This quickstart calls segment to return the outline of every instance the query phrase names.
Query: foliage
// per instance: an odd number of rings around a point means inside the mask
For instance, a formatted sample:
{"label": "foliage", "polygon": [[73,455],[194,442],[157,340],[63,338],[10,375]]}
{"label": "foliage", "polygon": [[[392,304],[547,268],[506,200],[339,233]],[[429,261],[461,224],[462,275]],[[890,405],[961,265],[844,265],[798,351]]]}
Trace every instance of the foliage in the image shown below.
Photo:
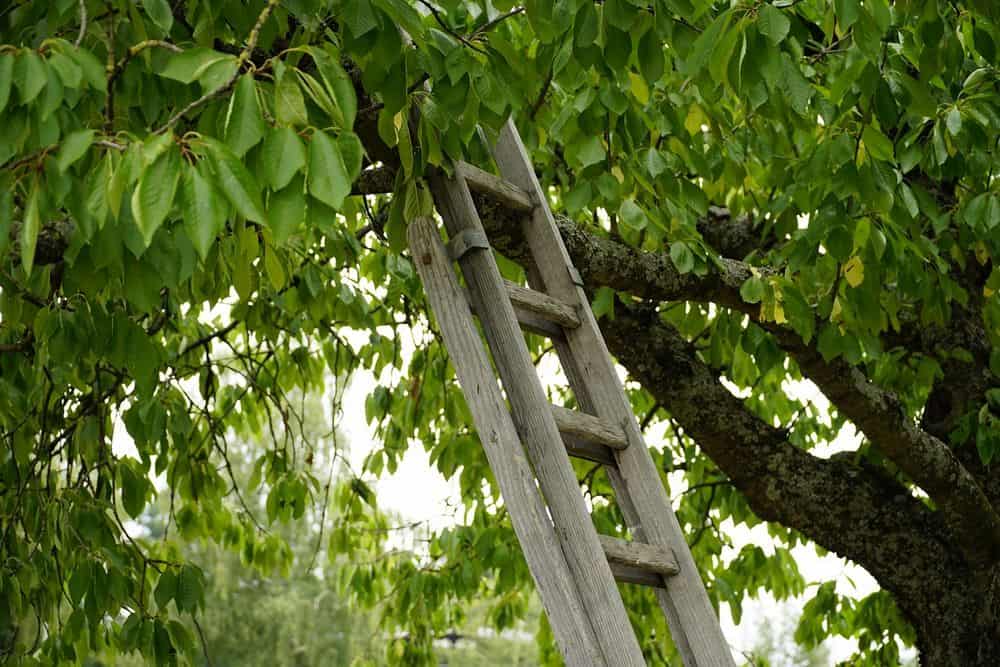
{"label": "foliage", "polygon": [[[295,396],[324,390],[327,380],[367,368],[381,380],[365,408],[383,443],[331,496],[341,521],[327,528],[341,588],[359,603],[385,602],[383,629],[410,633],[388,647],[391,662],[431,661],[434,637],[461,622],[468,599],[488,598],[495,627],[509,627],[527,610],[530,581],[440,342],[423,314],[421,290],[403,247],[405,221],[432,208],[423,173],[455,156],[481,162],[486,152],[476,127],[492,131],[513,112],[558,208],[593,232],[648,250],[664,250],[682,275],[705,276],[724,265],[697,225],[715,203],[760,221],[753,276],[739,290],[746,302],[760,304],[760,327],[733,310],[696,304],[665,309],[663,318],[699,346],[702,359],[728,376],[763,421],[788,427],[792,443],[806,450],[831,439],[846,421],[782,391],[800,372],[762,327],[785,325],[823,354],[862,367],[915,416],[948,358],[884,344],[903,322],[946,326],[953,305],[979,309],[994,350],[999,322],[1000,201],[992,177],[1000,122],[996,81],[997,9],[989,0],[712,2],[708,0],[565,0],[531,3],[376,0],[18,1],[0,8],[0,476],[0,654],[22,664],[73,662],[96,650],[135,651],[159,665],[197,657],[197,642],[179,618],[204,612],[205,578],[170,541],[136,542],[123,528],[153,502],[155,477],[171,489],[168,519],[174,539],[216,542],[267,573],[289,567],[289,546],[265,527],[301,520],[325,488]],[[805,585],[788,550],[804,538],[775,523],[768,527],[779,545],[772,555],[750,547],[724,560],[722,522],[751,526],[760,521],[714,466],[641,388],[632,388],[635,410],[668,424],[656,462],[684,479],[679,511],[714,600],[738,616],[745,596],[768,590],[778,599],[802,593]],[[458,477],[467,511],[466,523],[433,535],[425,557],[389,551],[370,480],[395,468],[414,442],[426,448],[444,477]],[[856,609],[845,635],[913,638],[885,595],[864,612],[866,601],[815,602],[805,640],[835,631],[818,621],[829,603]],[[268,491],[259,525],[230,467],[232,438],[269,438],[244,492]],[[627,590],[650,660],[667,663],[674,656],[650,594]],[[982,404],[954,432],[988,464],[999,445],[996,405]],[[622,532],[604,472],[580,465],[602,531]],[[367,164],[398,165],[392,195],[355,196]],[[134,444],[134,456],[112,446],[119,423]],[[881,465],[883,455],[867,443],[857,456]],[[985,287],[970,292],[961,275],[980,273]],[[554,655],[543,627],[540,651]]]}

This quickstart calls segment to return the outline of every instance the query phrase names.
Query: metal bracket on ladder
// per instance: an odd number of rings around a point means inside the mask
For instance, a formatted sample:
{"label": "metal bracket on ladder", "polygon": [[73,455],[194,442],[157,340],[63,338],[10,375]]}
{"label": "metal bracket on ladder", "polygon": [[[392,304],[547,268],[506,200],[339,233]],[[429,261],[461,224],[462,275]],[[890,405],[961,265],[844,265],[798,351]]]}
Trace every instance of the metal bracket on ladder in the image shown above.
{"label": "metal bracket on ladder", "polygon": [[[502,177],[460,162],[452,178],[437,170],[429,175],[432,193],[451,240],[446,249],[431,219],[410,221],[408,237],[418,270],[544,606],[564,660],[571,666],[637,667],[646,664],[614,580],[653,587],[685,665],[689,667],[733,667],[733,659],[703,585],[588,302],[579,272],[572,265],[516,128],[508,120],[494,152]],[[530,289],[503,281],[492,252],[470,252],[490,249],[471,191],[483,192],[524,216],[522,230],[532,259],[528,272]],[[603,462],[633,541],[598,535],[589,516],[568,455]],[[549,405],[519,327],[550,336],[582,412]],[[507,398],[500,391],[472,319],[474,310],[479,319]],[[452,266],[457,260],[468,288],[459,287]]]}
{"label": "metal bracket on ladder", "polygon": [[484,231],[473,229],[465,229],[449,241],[447,246],[449,257],[454,261],[460,260],[465,254],[474,249],[479,249],[490,250],[490,245],[488,239]]}

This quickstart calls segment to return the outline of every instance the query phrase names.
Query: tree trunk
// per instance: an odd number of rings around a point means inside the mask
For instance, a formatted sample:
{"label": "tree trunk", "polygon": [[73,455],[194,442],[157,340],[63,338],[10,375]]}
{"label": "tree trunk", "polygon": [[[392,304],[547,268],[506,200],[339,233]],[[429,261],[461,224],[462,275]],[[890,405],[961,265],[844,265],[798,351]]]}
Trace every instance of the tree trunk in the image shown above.
{"label": "tree trunk", "polygon": [[1000,627],[997,622],[998,616],[997,584],[1000,567],[994,567],[988,572],[977,575],[970,572],[953,572],[938,566],[926,572],[914,572],[910,590],[891,590],[900,608],[916,631],[920,663],[925,667],[992,667],[1000,665]]}

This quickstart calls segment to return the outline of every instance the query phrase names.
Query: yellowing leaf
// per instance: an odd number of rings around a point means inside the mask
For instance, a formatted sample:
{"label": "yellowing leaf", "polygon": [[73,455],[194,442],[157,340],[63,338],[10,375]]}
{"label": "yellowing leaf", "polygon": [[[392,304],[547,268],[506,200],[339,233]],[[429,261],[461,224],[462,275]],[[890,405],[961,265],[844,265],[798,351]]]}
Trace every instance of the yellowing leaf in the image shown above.
{"label": "yellowing leaf", "polygon": [[701,132],[701,128],[706,119],[702,111],[698,105],[692,105],[685,119],[685,127],[691,135]]}
{"label": "yellowing leaf", "polygon": [[864,280],[864,264],[859,256],[852,256],[843,267],[843,274],[848,283],[851,287],[858,287]]}
{"label": "yellowing leaf", "polygon": [[984,267],[991,257],[988,249],[981,239],[975,246],[975,254],[977,261]]}
{"label": "yellowing leaf", "polygon": [[635,72],[630,72],[631,92],[638,102],[644,106],[648,103],[650,96],[649,88],[644,78]]}
{"label": "yellowing leaf", "polygon": [[783,324],[787,322],[784,312],[783,307],[780,301],[776,301],[774,304],[773,313],[773,318],[776,324]]}

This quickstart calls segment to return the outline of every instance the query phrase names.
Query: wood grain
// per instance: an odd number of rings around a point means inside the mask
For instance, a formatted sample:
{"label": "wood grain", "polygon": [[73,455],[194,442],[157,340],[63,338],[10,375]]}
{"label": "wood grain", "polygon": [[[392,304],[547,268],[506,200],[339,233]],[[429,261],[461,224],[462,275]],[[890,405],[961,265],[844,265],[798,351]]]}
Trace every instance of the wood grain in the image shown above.
{"label": "wood grain", "polygon": [[[551,411],[538,408],[548,404],[492,252],[479,249],[467,253],[459,263],[509,401],[517,430],[530,458],[586,610],[606,661],[610,665],[626,667],[645,665],[644,660],[611,571],[598,539],[565,448],[556,445],[561,438]],[[429,178],[436,204],[450,236],[469,228],[482,228],[467,181],[448,178],[436,171]]]}
{"label": "wood grain", "polygon": [[615,563],[666,576],[673,576],[679,571],[675,557],[670,550],[664,547],[635,542],[631,542],[606,535],[598,535],[609,562]]}
{"label": "wood grain", "polygon": [[561,433],[602,445],[614,449],[623,449],[629,445],[628,441],[622,428],[592,415],[555,405],[549,405]]}
{"label": "wood grain", "polygon": [[[622,423],[631,446],[615,452],[618,466],[607,468],[618,500],[634,538],[652,544],[672,547],[677,556],[680,573],[664,581],[666,588],[657,596],[668,621],[674,641],[688,667],[732,667],[734,662],[681,529],[672,510],[661,478],[651,458],[596,321],[589,307],[579,311],[581,327],[565,330],[566,344],[557,343],[556,348],[578,401],[585,410],[613,423]],[[512,122],[508,121],[502,130],[494,154],[504,179],[526,191],[538,205],[522,226],[534,260],[533,270],[528,272],[531,287],[570,303],[588,303],[585,293],[572,279],[569,269],[572,265],[526,151]]]}
{"label": "wood grain", "polygon": [[479,336],[434,222],[425,217],[411,221],[408,230],[409,246],[422,282],[474,420],[476,428],[507,508],[515,531],[546,610],[558,644],[567,664],[584,666],[605,664],[595,635],[528,462]]}
{"label": "wood grain", "polygon": [[476,192],[491,196],[515,212],[530,213],[534,207],[534,203],[528,194],[523,190],[495,175],[482,170],[475,166],[465,162],[457,162],[456,167],[456,175],[466,180],[470,189]]}

